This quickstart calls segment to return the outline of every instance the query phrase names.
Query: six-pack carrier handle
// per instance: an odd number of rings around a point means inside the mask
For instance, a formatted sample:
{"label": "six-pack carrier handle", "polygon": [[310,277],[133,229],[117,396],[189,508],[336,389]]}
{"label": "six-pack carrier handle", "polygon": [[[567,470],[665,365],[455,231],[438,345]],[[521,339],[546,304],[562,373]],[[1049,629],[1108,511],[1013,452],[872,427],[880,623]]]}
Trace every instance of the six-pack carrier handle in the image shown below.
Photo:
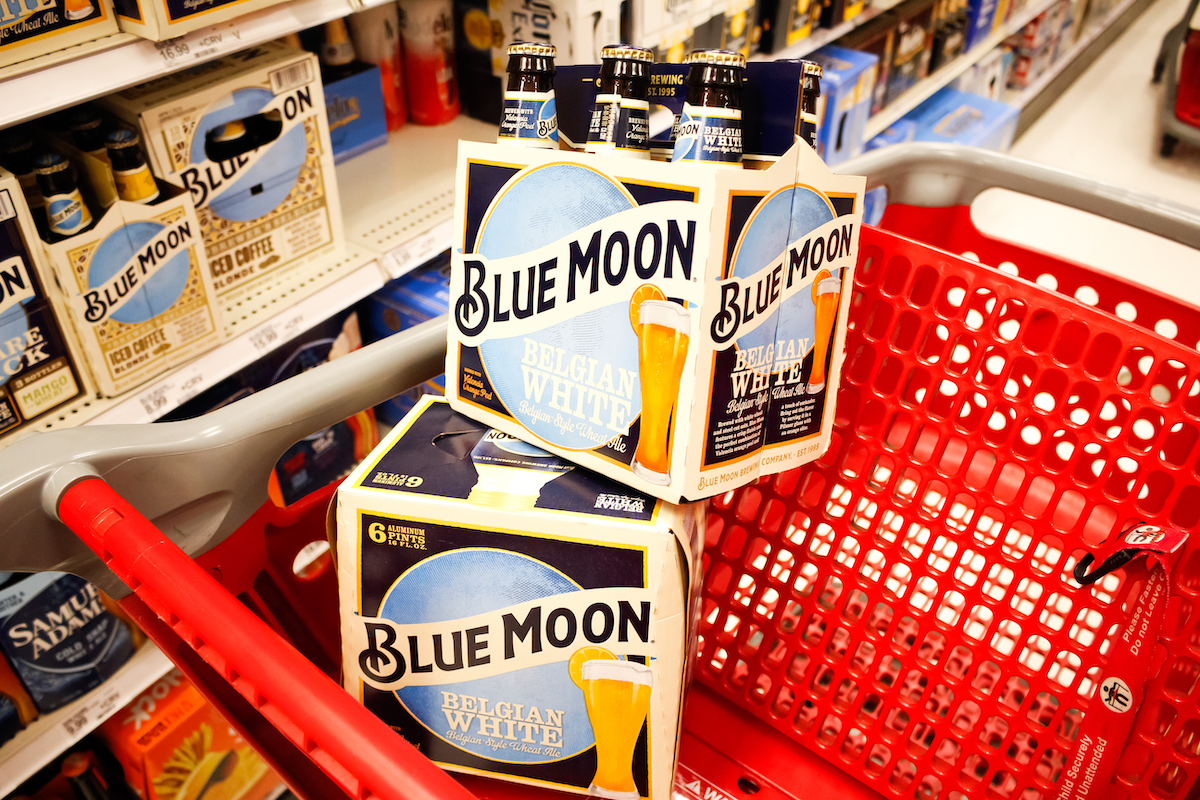
{"label": "six-pack carrier handle", "polygon": [[[147,426],[96,426],[28,436],[7,447],[0,462],[0,570],[74,572],[120,600],[159,645],[212,696],[303,797],[461,798],[471,796],[413,750],[245,608],[193,559],[220,544],[266,501],[267,478],[280,455],[295,441],[393,396],[441,371],[445,352],[445,319],[435,320],[334,361],[198,419]],[[963,148],[907,146],[857,162],[857,170],[876,171],[891,186],[964,187],[969,176],[1028,190],[1067,184],[1064,173]],[[1087,207],[1092,197],[1104,197],[1108,214],[1178,241],[1200,245],[1200,224],[1183,208],[1072,176],[1072,196]],[[919,179],[902,179],[906,161],[926,173]]]}

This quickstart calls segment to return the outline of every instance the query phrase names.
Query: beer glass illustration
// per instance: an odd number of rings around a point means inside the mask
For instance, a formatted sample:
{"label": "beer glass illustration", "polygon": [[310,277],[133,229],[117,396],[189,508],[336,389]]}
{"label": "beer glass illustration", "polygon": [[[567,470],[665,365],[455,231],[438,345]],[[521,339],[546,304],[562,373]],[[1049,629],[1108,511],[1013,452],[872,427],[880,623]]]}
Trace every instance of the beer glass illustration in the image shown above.
{"label": "beer glass illustration", "polygon": [[640,302],[636,329],[639,343],[639,374],[642,404],[639,441],[631,468],[635,475],[657,485],[670,484],[671,431],[689,341],[690,317],[688,310],[677,304],[666,300],[651,299]]}
{"label": "beer glass illustration", "polygon": [[597,763],[596,773],[588,790],[588,795],[616,800],[637,800],[640,796],[633,778],[633,755],[636,743],[649,712],[654,672],[649,667],[635,662],[609,659],[587,660],[582,666],[581,681],[587,711],[594,734]]}
{"label": "beer glass illustration", "polygon": [[837,320],[841,286],[840,279],[826,273],[827,277],[822,278],[818,274],[818,280],[814,281],[812,292],[815,308],[814,352],[813,365],[808,379],[807,390],[809,394],[817,394],[825,388],[827,353]]}
{"label": "beer glass illustration", "polygon": [[68,20],[75,21],[85,19],[93,13],[93,6],[90,0],[63,0],[64,15]]}

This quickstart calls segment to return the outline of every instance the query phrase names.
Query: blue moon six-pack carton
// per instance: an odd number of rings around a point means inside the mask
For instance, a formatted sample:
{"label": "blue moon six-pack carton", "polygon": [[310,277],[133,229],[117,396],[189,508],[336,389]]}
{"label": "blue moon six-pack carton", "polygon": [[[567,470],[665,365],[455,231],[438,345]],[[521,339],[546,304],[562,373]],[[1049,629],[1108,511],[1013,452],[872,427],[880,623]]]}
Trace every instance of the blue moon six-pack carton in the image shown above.
{"label": "blue moon six-pack carton", "polygon": [[819,458],[830,441],[862,212],[863,178],[833,175],[806,143],[796,143],[766,170],[732,169],[468,143],[459,144],[446,378],[448,397],[454,409],[622,483],[672,502],[708,497]]}
{"label": "blue moon six-pack carton", "polygon": [[676,758],[685,670],[693,638],[703,506],[677,506],[649,497],[455,413],[444,400],[426,396],[338,489],[336,527],[345,687],[433,761],[449,769],[607,798],[669,800]]}

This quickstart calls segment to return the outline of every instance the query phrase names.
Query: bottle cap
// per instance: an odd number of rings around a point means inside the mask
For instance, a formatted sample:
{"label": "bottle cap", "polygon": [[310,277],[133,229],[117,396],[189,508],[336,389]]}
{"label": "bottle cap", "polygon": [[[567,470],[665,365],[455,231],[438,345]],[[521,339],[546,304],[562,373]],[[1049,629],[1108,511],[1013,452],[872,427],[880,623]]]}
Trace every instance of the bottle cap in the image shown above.
{"label": "bottle cap", "polygon": [[641,61],[649,63],[654,63],[654,57],[651,49],[629,45],[610,45],[601,49],[601,59],[616,59]]}
{"label": "bottle cap", "polygon": [[10,153],[24,151],[32,149],[33,144],[31,138],[26,134],[16,130],[10,130],[0,133],[0,152]]}
{"label": "bottle cap", "polygon": [[534,56],[555,57],[557,51],[555,46],[546,44],[523,42],[517,42],[509,45],[507,49],[507,55],[527,55]]}
{"label": "bottle cap", "polygon": [[35,160],[35,171],[37,174],[48,175],[57,173],[65,170],[69,168],[69,162],[61,155],[57,153],[47,153],[38,156]]}
{"label": "bottle cap", "polygon": [[692,51],[684,60],[683,64],[707,64],[745,69],[746,64],[746,57],[740,53],[722,50],[710,49]]}
{"label": "bottle cap", "polygon": [[823,77],[823,67],[819,64],[815,62],[806,60],[801,60],[803,75],[812,75],[816,77]]}
{"label": "bottle cap", "polygon": [[68,118],[68,124],[70,129],[75,130],[85,130],[100,127],[102,120],[100,114],[93,108],[86,106],[82,106],[71,111]]}
{"label": "bottle cap", "polygon": [[117,129],[109,133],[106,138],[106,147],[110,149],[122,149],[137,146],[139,143],[139,137],[136,132],[128,129]]}

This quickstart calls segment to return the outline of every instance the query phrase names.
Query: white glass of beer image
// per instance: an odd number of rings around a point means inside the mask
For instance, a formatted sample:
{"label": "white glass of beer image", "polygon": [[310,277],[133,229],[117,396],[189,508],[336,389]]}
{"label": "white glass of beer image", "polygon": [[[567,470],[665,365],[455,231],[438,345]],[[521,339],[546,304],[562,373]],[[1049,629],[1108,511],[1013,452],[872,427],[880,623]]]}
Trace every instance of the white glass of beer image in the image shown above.
{"label": "white glass of beer image", "polygon": [[637,800],[640,796],[633,777],[633,752],[649,711],[652,691],[653,673],[649,667],[635,662],[609,659],[597,659],[584,662],[581,673],[581,685],[595,740],[597,769],[588,791],[588,795],[616,800]]}
{"label": "white glass of beer image", "polygon": [[841,280],[824,271],[827,276],[814,281],[812,292],[815,310],[814,351],[813,365],[807,383],[808,394],[816,394],[823,390],[826,382],[827,354],[837,320],[841,286]]}
{"label": "white glass of beer image", "polygon": [[636,329],[639,345],[639,376],[642,402],[639,440],[631,468],[635,475],[657,485],[670,484],[671,433],[682,374],[687,355],[691,316],[686,308],[664,299],[644,299],[639,303]]}
{"label": "white glass of beer image", "polygon": [[64,15],[68,20],[75,21],[87,18],[93,13],[93,6],[90,0],[64,0]]}

